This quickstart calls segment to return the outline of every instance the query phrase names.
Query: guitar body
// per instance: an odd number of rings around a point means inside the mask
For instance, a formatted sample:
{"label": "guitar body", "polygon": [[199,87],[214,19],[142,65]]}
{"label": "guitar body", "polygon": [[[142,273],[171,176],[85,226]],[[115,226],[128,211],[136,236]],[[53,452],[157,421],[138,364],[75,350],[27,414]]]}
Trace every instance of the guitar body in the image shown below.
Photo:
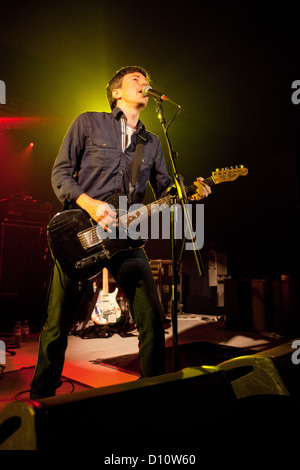
{"label": "guitar body", "polygon": [[100,325],[115,324],[121,320],[121,310],[119,305],[117,301],[118,287],[111,293],[105,293],[103,289],[100,292],[94,309],[92,313],[91,318],[95,324]]}
{"label": "guitar body", "polygon": [[[107,260],[120,251],[140,248],[145,245],[146,241],[142,239],[122,238],[122,230],[115,229],[113,234],[110,239],[108,235],[96,222],[92,220],[88,213],[80,209],[72,209],[61,212],[55,215],[48,225],[47,232],[49,244],[53,258],[57,260],[70,279],[77,280],[87,280],[92,278],[99,274],[106,265]],[[115,193],[107,199],[107,203],[113,205],[119,217],[122,215],[119,210],[119,197],[123,194]]]}

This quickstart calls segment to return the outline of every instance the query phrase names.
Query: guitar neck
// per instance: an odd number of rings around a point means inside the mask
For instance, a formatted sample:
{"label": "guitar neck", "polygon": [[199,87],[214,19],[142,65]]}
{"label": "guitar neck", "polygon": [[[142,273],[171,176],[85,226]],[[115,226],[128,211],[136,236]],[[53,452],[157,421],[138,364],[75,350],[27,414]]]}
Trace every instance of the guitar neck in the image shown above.
{"label": "guitar neck", "polygon": [[[143,206],[139,209],[127,214],[119,219],[124,219],[123,224],[128,226],[132,221],[138,218],[140,221],[154,214],[154,213],[164,209],[170,207],[172,202],[172,198],[169,194],[161,199],[147,205],[148,206]],[[216,169],[211,176],[203,180],[202,182],[210,187],[211,187],[217,184],[236,180],[240,176],[246,176],[249,170],[242,165],[234,167],[228,167],[220,169]],[[187,197],[191,196],[197,192],[197,187],[194,183],[190,186],[185,187],[185,190]]]}
{"label": "guitar neck", "polygon": [[[162,206],[165,206],[165,208],[170,207],[172,202],[172,198],[170,195],[162,198],[141,208],[138,212],[139,220],[141,220],[154,214],[157,210],[161,210]],[[194,184],[185,188],[186,194],[188,197],[195,193],[198,187]],[[137,212],[135,211],[131,213],[128,213],[127,218],[127,226],[133,220],[137,218]],[[207,178],[205,180],[204,178],[203,183],[211,187],[216,184],[211,176]]]}
{"label": "guitar neck", "polygon": [[[185,189],[187,196],[190,196],[196,192],[197,188],[198,187],[194,184],[190,185],[192,186],[185,187]],[[212,176],[210,176],[202,181],[202,183],[203,183],[210,187],[214,186],[216,184],[214,181]]]}
{"label": "guitar neck", "polygon": [[[214,181],[212,176],[209,177],[203,180],[203,183],[211,187],[215,185],[216,183]],[[193,185],[189,188],[192,188],[194,192],[195,191],[197,187],[195,186],[197,185]]]}
{"label": "guitar neck", "polygon": [[102,278],[103,286],[102,284],[103,294],[107,294],[109,293],[108,282],[108,272],[107,268],[103,268]]}

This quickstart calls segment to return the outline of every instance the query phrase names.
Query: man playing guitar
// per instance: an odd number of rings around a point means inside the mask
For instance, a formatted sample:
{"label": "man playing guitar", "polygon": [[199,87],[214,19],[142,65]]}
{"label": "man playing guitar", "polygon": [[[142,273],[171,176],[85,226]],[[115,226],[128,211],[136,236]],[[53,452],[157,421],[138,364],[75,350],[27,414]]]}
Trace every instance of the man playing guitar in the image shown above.
{"label": "man playing guitar", "polygon": [[[150,81],[148,73],[140,67],[124,67],[115,74],[109,82],[106,90],[111,112],[86,112],[77,117],[71,125],[64,138],[52,170],[52,185],[55,193],[65,209],[81,208],[98,224],[109,232],[116,221],[116,212],[105,202],[116,190],[128,196],[132,163],[139,133],[144,141],[144,153],[134,192],[131,196],[131,203],[142,202],[149,181],[156,198],[163,197],[172,183],[168,173],[158,137],[147,131],[139,118],[141,111],[147,106],[148,98],[143,95],[142,90]],[[163,322],[163,315],[156,287],[147,257],[143,249],[137,249],[120,251],[107,260],[106,266],[128,299],[132,315],[139,332],[139,348],[141,376],[148,377],[165,373],[165,344]],[[30,394],[32,400],[55,395],[55,391],[58,386],[63,366],[68,335],[78,307],[90,280],[81,281],[70,279],[55,259],[49,290],[46,313],[41,333],[38,358]],[[195,183],[197,189],[195,198],[200,199],[208,196],[212,190],[199,177]]]}

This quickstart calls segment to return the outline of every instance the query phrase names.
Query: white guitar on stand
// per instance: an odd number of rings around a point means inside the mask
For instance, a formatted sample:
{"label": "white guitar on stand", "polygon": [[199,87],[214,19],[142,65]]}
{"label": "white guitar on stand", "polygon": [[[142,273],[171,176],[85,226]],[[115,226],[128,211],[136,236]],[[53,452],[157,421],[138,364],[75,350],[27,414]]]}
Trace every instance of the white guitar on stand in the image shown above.
{"label": "white guitar on stand", "polygon": [[113,293],[109,293],[108,270],[105,268],[103,268],[103,284],[101,289],[94,309],[92,313],[91,318],[95,324],[100,325],[115,324],[121,320],[121,309],[116,299],[118,292],[118,288],[116,288]]}

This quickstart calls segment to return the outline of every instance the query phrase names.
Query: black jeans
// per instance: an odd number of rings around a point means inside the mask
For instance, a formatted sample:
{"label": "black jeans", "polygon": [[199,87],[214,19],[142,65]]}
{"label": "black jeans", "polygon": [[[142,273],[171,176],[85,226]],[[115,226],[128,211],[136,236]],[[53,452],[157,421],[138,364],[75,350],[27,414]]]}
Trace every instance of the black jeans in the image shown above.
{"label": "black jeans", "polygon": [[[163,374],[165,370],[165,343],[162,308],[158,296],[156,287],[148,260],[143,249],[119,252],[110,259],[107,264],[108,269],[127,298],[130,304],[131,312],[139,333],[139,348],[141,377],[148,377]],[[55,395],[55,391],[58,386],[64,363],[65,353],[67,346],[68,336],[78,308],[87,288],[88,283],[81,284],[70,280],[62,271],[59,266],[54,264],[46,311],[47,315],[41,331],[40,337],[38,357],[34,375],[31,385],[30,395],[32,399],[44,398]]]}

